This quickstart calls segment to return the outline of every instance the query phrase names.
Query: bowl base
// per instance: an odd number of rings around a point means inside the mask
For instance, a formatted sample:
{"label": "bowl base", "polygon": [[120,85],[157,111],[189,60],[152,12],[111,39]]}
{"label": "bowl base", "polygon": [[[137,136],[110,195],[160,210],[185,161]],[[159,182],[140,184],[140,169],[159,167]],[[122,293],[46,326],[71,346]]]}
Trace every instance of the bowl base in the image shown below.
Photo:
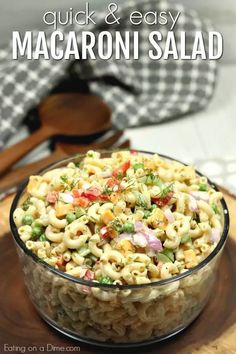
{"label": "bowl base", "polygon": [[44,321],[54,329],[64,335],[76,341],[92,345],[101,347],[114,348],[131,348],[150,345],[159,342],[166,340],[176,335],[181,332],[189,326],[198,316],[190,320],[187,324],[180,326],[177,328],[172,332],[165,335],[154,338],[153,339],[141,342],[119,343],[100,342],[92,339],[90,339],[77,335],[73,332],[67,329],[59,327],[58,325],[46,316],[41,313],[40,314],[40,315]]}

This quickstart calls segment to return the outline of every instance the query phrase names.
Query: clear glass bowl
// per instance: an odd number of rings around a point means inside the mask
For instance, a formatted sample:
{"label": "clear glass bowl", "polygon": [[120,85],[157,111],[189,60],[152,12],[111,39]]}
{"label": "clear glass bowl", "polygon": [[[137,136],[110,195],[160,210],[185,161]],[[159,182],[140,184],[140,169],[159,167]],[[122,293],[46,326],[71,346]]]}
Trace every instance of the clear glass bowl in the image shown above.
{"label": "clear glass bowl", "polygon": [[[20,238],[13,220],[13,214],[25,193],[26,182],[20,188],[12,204],[10,215],[10,223],[12,232],[23,269],[25,282],[32,302],[42,318],[60,332],[74,339],[95,345],[115,347],[127,347],[145,345],[171,337],[184,329],[198,316],[208,301],[217,273],[218,264],[226,241],[229,227],[229,216],[227,206],[223,198],[222,203],[222,218],[224,223],[223,234],[217,246],[210,255],[195,267],[181,274],[168,279],[142,285],[115,285],[103,284],[76,278],[54,268],[41,260],[27,248],[25,244]],[[42,173],[56,167],[62,167],[72,161],[78,163],[84,155],[78,155],[59,162],[45,169]],[[169,157],[161,156],[168,159]]]}

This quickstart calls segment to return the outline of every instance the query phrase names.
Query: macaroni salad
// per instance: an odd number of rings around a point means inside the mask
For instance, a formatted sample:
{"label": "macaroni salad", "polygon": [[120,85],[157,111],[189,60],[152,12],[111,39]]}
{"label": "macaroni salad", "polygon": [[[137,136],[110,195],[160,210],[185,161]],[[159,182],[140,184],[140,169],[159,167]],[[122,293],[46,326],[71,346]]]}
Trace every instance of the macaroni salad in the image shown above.
{"label": "macaroni salad", "polygon": [[193,167],[184,165],[178,162],[162,158],[156,154],[150,155],[133,151],[124,151],[114,152],[108,157],[101,157],[99,152],[89,151],[78,165],[72,162],[65,167],[56,168],[38,176],[31,176],[27,188],[27,192],[22,203],[14,212],[14,219],[20,237],[29,249],[48,264],[72,276],[105,284],[146,284],[174,276],[196,266],[211,253],[219,241],[222,234],[222,209],[221,204],[222,194],[211,187],[206,178],[198,175]]}

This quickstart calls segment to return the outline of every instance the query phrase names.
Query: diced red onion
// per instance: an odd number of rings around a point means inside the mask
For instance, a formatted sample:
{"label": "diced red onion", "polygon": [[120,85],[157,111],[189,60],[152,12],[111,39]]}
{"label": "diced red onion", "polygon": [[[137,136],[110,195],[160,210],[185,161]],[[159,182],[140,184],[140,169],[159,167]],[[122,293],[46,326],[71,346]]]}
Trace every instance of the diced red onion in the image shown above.
{"label": "diced red onion", "polygon": [[161,241],[157,238],[154,231],[150,229],[149,229],[144,233],[142,234],[146,237],[148,244],[148,246],[151,250],[160,251],[162,250],[162,245]]}
{"label": "diced red onion", "polygon": [[163,250],[162,244],[160,240],[158,239],[157,239],[154,241],[149,242],[149,244],[148,244],[150,249],[153,250],[157,251],[159,252]]}
{"label": "diced red onion", "polygon": [[199,191],[190,191],[190,195],[192,196],[197,200],[202,200],[206,202],[209,202],[209,196],[207,192]]}
{"label": "diced red onion", "polygon": [[220,229],[218,228],[212,228],[211,233],[211,239],[213,243],[218,243],[220,239],[221,233]]}
{"label": "diced red onion", "polygon": [[[150,252],[153,251],[160,251],[163,249],[161,241],[156,237],[154,231],[148,228],[146,232],[138,231],[137,230],[135,234],[124,233],[120,234],[115,240],[118,242],[122,240],[129,240],[131,241],[133,245],[144,248],[148,247]],[[135,224],[135,228],[140,229],[144,230],[144,225],[140,222],[136,221]]]}
{"label": "diced red onion", "polygon": [[166,209],[164,212],[164,214],[167,219],[169,223],[173,223],[175,220],[174,216],[171,210],[170,209]]}
{"label": "diced red onion", "polygon": [[70,204],[74,202],[74,198],[73,198],[72,194],[68,193],[59,193],[59,199],[63,201],[65,203],[66,203]]}
{"label": "diced red onion", "polygon": [[148,248],[149,246],[150,250],[161,251],[163,249],[161,241],[157,238],[152,230],[148,230],[153,232],[149,232],[144,234],[146,238],[148,243]]}
{"label": "diced red onion", "polygon": [[193,211],[194,212],[198,211],[198,207],[196,199],[191,195],[189,195],[189,199],[190,199],[189,203],[189,207],[190,211]]}
{"label": "diced red onion", "polygon": [[142,222],[140,221],[135,221],[134,228],[135,228],[135,232],[139,232],[143,230],[144,228],[144,226]]}

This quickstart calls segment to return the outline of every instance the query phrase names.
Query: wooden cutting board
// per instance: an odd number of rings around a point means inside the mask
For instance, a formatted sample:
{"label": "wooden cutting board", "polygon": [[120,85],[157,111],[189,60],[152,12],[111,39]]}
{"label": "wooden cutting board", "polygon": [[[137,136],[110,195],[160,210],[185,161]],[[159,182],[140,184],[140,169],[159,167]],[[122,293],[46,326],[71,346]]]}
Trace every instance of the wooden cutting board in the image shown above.
{"label": "wooden cutting board", "polygon": [[[9,233],[0,238],[0,353],[4,352],[4,345],[13,348],[12,346],[17,346],[23,349],[25,353],[31,353],[52,352],[53,346],[59,347],[61,352],[65,352],[69,350],[74,353],[78,352],[79,348],[70,349],[71,346],[76,347],[80,347],[80,353],[86,354],[97,353],[106,354],[111,353],[170,354],[236,354],[236,220],[235,216],[236,204],[236,199],[225,192],[225,197],[229,207],[231,216],[231,222],[230,235],[226,245],[225,249],[219,269],[217,281],[211,298],[208,305],[203,312],[191,326],[183,332],[172,339],[167,341],[142,348],[131,349],[127,350],[123,349],[119,350],[111,349],[98,348],[68,339],[52,329],[40,319],[30,302],[26,292],[18,260],[12,238]],[[4,203],[6,217],[8,213],[7,208],[9,208],[10,199]],[[20,353],[19,349],[12,349],[12,353]],[[54,350],[55,354],[60,350]],[[7,227],[4,224],[6,232]]]}

